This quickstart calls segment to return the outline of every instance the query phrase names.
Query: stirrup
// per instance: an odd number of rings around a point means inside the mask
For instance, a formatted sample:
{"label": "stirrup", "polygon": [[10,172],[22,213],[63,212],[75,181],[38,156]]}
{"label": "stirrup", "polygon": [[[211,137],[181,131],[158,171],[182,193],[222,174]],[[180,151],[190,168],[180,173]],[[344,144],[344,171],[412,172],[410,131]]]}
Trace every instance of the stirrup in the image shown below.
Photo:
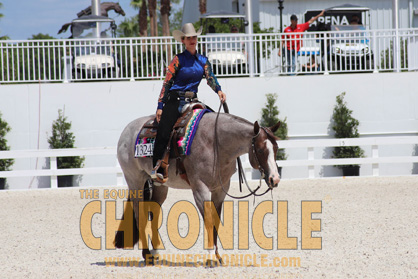
{"label": "stirrup", "polygon": [[155,182],[162,183],[162,184],[166,182],[167,180],[166,178],[165,180],[163,174],[159,173],[155,170],[154,169],[151,173],[151,179]]}
{"label": "stirrup", "polygon": [[[163,184],[167,182],[168,178],[169,177],[165,174],[167,173],[165,169],[161,166],[162,161],[159,160],[154,168],[151,172],[151,179],[155,182],[157,182]],[[165,175],[162,174],[157,171],[161,168],[163,169]],[[168,168],[168,165],[167,166]]]}

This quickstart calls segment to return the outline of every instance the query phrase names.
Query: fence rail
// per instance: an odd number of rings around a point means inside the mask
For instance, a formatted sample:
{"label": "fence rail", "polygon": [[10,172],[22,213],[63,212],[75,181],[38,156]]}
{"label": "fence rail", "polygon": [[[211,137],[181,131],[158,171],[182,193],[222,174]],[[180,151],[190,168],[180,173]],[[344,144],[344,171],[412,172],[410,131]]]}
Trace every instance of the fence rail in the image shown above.
{"label": "fence rail", "polygon": [[[307,160],[295,160],[277,161],[277,164],[282,167],[297,166],[303,166],[308,167],[308,178],[315,178],[314,166],[318,166],[362,164],[372,164],[372,176],[380,176],[379,168],[380,164],[389,163],[418,163],[418,156],[401,156],[383,157],[379,156],[379,150],[381,146],[390,145],[398,146],[403,145],[418,145],[418,136],[404,136],[400,137],[381,137],[365,138],[343,139],[303,140],[291,140],[279,141],[280,148],[290,149],[291,148],[306,148]],[[103,174],[115,174],[117,179],[117,185],[124,185],[123,178],[121,169],[116,159],[115,165],[104,167],[93,167],[73,169],[57,169],[57,157],[72,156],[111,155],[116,156],[116,148],[102,147],[104,148],[89,148],[67,149],[0,151],[0,159],[35,158],[49,158],[51,163],[49,169],[16,170],[0,172],[0,178],[22,177],[35,176],[51,176],[51,188],[57,188],[57,176],[64,175]],[[336,147],[338,146],[371,146],[371,157],[363,158],[329,159],[319,158],[315,158],[314,147]],[[247,157],[244,161],[244,166],[247,179],[251,179],[251,168]]]}
{"label": "fence rail", "polygon": [[[302,47],[299,51],[295,50],[294,38],[289,38],[280,33],[258,34],[251,36],[244,34],[224,34],[208,35],[199,37],[198,51],[208,57],[216,74],[221,77],[238,76],[288,75],[303,74],[322,74],[351,72],[414,71],[418,69],[418,29],[402,29],[396,30],[333,31],[321,32],[308,32],[296,34],[302,42]],[[170,37],[140,37],[142,38],[41,40],[11,41],[13,40],[0,41],[0,83],[61,82],[95,80],[127,80],[162,79],[165,75],[165,69],[175,54],[182,51],[182,45]],[[289,45],[289,52],[283,47]],[[316,67],[308,67],[314,62]],[[294,66],[290,62],[294,60]]]}

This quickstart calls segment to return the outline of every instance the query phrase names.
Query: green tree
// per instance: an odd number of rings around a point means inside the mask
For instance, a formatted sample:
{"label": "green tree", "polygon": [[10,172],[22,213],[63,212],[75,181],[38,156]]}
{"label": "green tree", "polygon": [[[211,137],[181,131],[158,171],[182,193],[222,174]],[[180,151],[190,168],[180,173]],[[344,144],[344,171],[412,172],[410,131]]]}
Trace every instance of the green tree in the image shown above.
{"label": "green tree", "polygon": [[[2,119],[2,115],[0,112],[0,151],[3,151],[10,150],[10,146],[7,145],[7,141],[5,137],[8,132],[10,132],[11,128],[10,127],[6,121]],[[0,171],[7,171],[11,169],[9,168],[13,165],[14,161],[13,159],[1,159],[0,162]]]}
{"label": "green tree", "polygon": [[33,35],[31,36],[33,37],[28,39],[30,40],[48,40],[55,39],[55,38],[47,34],[37,33],[39,34]]}
{"label": "green tree", "polygon": [[130,18],[125,18],[124,21],[121,22],[118,27],[117,32],[118,37],[133,37],[138,36],[139,32],[138,17],[138,15],[135,16]]}
{"label": "green tree", "polygon": [[[50,148],[54,149],[71,148],[75,148],[75,137],[70,130],[72,125],[70,121],[69,123],[61,110],[58,110],[58,118],[53,122],[52,129],[52,134],[48,141]],[[84,163],[84,157],[75,156],[73,157],[57,157],[57,166],[59,169],[70,168],[79,168],[83,167]]]}
{"label": "green tree", "polygon": [[[348,108],[346,103],[344,99],[346,93],[344,92],[336,97],[336,101],[337,103],[334,108],[332,118],[333,122],[332,125],[332,129],[335,133],[335,138],[358,138],[360,135],[358,131],[359,121],[352,116],[353,111]],[[335,147],[333,153],[333,158],[359,158],[364,156],[364,151],[358,146],[349,146],[345,147],[344,146],[340,147]],[[340,165],[335,167],[337,167],[341,169],[348,166],[344,165]]]}
{"label": "green tree", "polygon": [[[7,35],[5,36],[0,36],[0,40],[9,40],[10,39]],[[3,5],[1,1],[0,3],[0,9],[4,8],[3,7]],[[1,12],[0,15],[0,19],[4,17],[4,16]]]}
{"label": "green tree", "polygon": [[[264,108],[262,108],[262,116],[260,121],[260,125],[266,127],[270,127],[274,125],[279,121],[281,122],[279,129],[275,132],[275,136],[283,140],[287,140],[288,136],[287,118],[281,119],[278,117],[280,113],[276,104],[277,99],[278,97],[276,93],[270,93],[266,94],[267,102]],[[277,155],[277,160],[286,160],[287,156],[284,149],[279,149]]]}

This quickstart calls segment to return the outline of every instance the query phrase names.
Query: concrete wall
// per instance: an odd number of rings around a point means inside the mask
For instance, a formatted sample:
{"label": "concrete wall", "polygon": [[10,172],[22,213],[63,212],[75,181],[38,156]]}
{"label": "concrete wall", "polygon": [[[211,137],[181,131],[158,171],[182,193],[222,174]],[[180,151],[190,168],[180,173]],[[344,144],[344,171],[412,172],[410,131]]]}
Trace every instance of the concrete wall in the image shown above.
{"label": "concrete wall", "polygon": [[[266,101],[265,93],[278,93],[278,106],[281,118],[287,117],[290,139],[331,138],[330,121],[336,96],[342,92],[347,92],[346,101],[361,124],[359,130],[362,136],[418,135],[418,89],[416,85],[418,73],[397,73],[329,75],[286,77],[240,78],[219,79],[220,83],[227,94],[230,112],[252,121],[258,120]],[[65,110],[65,115],[71,121],[77,147],[93,147],[116,146],[120,134],[126,124],[137,117],[155,113],[158,94],[162,84],[161,80],[153,81],[119,82],[90,82],[59,84],[0,85],[0,112],[13,129],[7,136],[9,144],[13,150],[37,149],[39,136],[39,149],[48,149],[47,139],[51,134],[52,122],[57,118],[59,109]],[[202,81],[199,90],[199,98],[217,111],[219,105],[217,95]],[[115,185],[116,179],[110,176],[84,176],[81,185]],[[98,156],[86,158],[86,166],[114,166],[115,157]],[[382,167],[381,175],[402,174],[411,174],[412,164]],[[413,145],[400,148],[389,147],[382,149],[381,155],[386,156],[399,155],[411,155],[414,151]],[[286,178],[307,177],[307,168],[287,168],[283,170]],[[13,169],[36,169],[36,160],[17,159]],[[8,179],[9,188],[27,188],[31,182],[30,178]],[[339,171],[331,167],[316,169],[318,175],[327,176],[340,175]],[[289,154],[289,159],[306,159],[306,150],[292,150]],[[31,187],[49,187],[48,177],[33,180]],[[317,158],[330,157],[331,149],[315,150]],[[366,166],[361,170],[361,175],[371,175],[371,169]],[[38,161],[38,168],[48,167],[48,162],[42,159]],[[365,154],[371,154],[368,149]]]}

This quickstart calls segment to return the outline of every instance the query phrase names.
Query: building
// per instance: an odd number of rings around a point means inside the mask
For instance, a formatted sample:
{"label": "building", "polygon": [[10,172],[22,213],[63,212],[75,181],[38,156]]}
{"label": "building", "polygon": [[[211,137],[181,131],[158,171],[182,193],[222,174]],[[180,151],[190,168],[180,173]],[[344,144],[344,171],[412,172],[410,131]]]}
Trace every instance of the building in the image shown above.
{"label": "building", "polygon": [[[290,16],[295,13],[299,19],[303,19],[306,12],[310,10],[321,10],[345,4],[349,4],[367,7],[370,9],[367,21],[370,25],[370,29],[390,29],[393,27],[392,14],[394,2],[398,2],[399,10],[399,28],[414,28],[418,27],[418,0],[349,0],[332,0],[334,1],[324,0],[309,1],[303,0],[285,0],[283,12],[283,25],[287,27],[290,23]],[[280,29],[279,26],[280,18],[277,0],[252,0],[253,17],[253,21],[261,21],[260,28],[266,28],[273,27],[275,31]],[[222,10],[245,14],[245,0],[212,0],[207,2],[207,12]],[[184,0],[184,9],[183,22],[195,22],[199,20],[199,0]]]}

